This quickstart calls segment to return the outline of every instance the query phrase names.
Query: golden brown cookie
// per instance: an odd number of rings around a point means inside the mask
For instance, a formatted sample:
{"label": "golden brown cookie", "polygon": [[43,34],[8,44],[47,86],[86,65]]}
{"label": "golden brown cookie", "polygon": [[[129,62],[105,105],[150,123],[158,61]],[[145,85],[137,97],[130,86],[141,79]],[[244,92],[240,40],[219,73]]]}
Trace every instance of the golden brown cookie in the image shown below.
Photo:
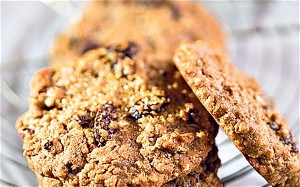
{"label": "golden brown cookie", "polygon": [[[196,170],[201,171],[207,171],[207,155],[211,151],[218,128],[213,119],[203,107],[181,77],[179,72],[175,68],[166,70],[156,69],[144,61],[137,45],[130,43],[126,45],[121,45],[108,48],[102,48],[88,52],[82,57],[71,63],[44,69],[36,73],[32,79],[29,101],[29,110],[17,120],[17,129],[23,140],[24,154],[27,158],[30,167],[37,175],[42,186],[93,186],[97,185],[112,186],[161,186],[166,183],[177,178],[183,177]],[[205,173],[200,173],[209,181],[212,175],[217,181],[216,166],[207,177]]]}
{"label": "golden brown cookie", "polygon": [[93,1],[89,3],[83,13],[83,17],[77,24],[73,26],[67,31],[60,35],[56,41],[51,54],[52,59],[54,64],[67,62],[70,59],[80,56],[87,51],[101,46],[108,46],[129,41],[137,43],[141,46],[143,53],[149,53],[146,58],[153,59],[162,63],[171,62],[175,47],[180,44],[181,41],[185,40],[190,41],[198,39],[213,39],[223,44],[225,43],[224,32],[212,15],[202,7],[199,3],[187,1],[167,1],[155,0],[137,1],[133,0],[115,1],[107,1]]}
{"label": "golden brown cookie", "polygon": [[246,75],[235,67],[230,61],[226,53],[220,46],[213,42],[198,41],[194,43],[187,43],[183,44],[177,49],[173,59],[179,70],[184,78],[203,105],[214,118],[235,145],[244,155],[253,167],[272,185],[282,185],[299,186],[300,159],[299,152],[295,140],[285,119],[278,113],[274,103],[266,96],[255,79]]}

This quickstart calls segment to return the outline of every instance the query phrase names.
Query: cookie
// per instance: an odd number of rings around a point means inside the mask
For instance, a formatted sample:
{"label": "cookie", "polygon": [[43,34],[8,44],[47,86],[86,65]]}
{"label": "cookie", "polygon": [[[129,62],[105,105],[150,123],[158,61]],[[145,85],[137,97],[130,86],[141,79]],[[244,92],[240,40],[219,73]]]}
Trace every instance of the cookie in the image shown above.
{"label": "cookie", "polygon": [[245,74],[236,68],[230,61],[228,57],[218,44],[212,42],[198,41],[194,43],[184,43],[177,49],[173,58],[176,65],[184,78],[193,91],[204,106],[224,131],[253,167],[272,185],[285,185],[300,186],[299,178],[293,176],[299,176],[300,166],[300,161],[299,150],[296,145],[295,140],[285,119],[278,113],[274,102],[266,96],[255,79]]}
{"label": "cookie", "polygon": [[223,44],[225,43],[225,37],[222,29],[213,16],[200,5],[200,3],[180,1],[163,1],[159,0],[133,1],[123,0],[125,1],[93,1],[89,3],[83,13],[83,17],[80,21],[58,37],[51,52],[51,57],[54,64],[63,63],[80,56],[87,51],[99,47],[108,46],[129,41],[137,43],[140,45],[144,53],[148,53],[147,58],[166,64],[166,62],[171,62],[175,47],[179,45],[181,41],[185,40],[190,41],[198,39],[213,39],[218,41]]}
{"label": "cookie", "polygon": [[51,67],[41,70],[34,75],[31,82],[31,90],[29,98],[29,110],[18,119],[17,124],[18,131],[23,140],[24,154],[27,158],[30,167],[37,175],[42,186],[160,186],[177,178],[181,178],[196,170],[205,171],[207,156],[212,149],[218,128],[217,124],[200,103],[175,68],[166,70],[156,69],[149,63],[145,63],[137,45],[130,43],[129,44],[97,49],[88,52],[82,57],[68,64]]}

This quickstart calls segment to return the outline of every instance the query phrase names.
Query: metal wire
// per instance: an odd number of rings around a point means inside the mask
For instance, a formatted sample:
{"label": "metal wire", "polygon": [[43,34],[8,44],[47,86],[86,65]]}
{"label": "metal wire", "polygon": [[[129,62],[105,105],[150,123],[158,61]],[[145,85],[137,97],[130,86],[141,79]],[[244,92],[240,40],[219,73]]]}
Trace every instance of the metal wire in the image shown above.
{"label": "metal wire", "polygon": [[[273,87],[266,92],[277,99],[281,98],[282,92],[280,92],[282,85],[286,85],[288,81],[293,78],[299,76],[299,72],[296,68],[289,75],[283,70],[283,66],[286,65],[286,59],[290,58],[288,51],[284,50],[284,39],[293,34],[299,34],[299,23],[288,23],[274,26],[261,26],[253,25],[252,27],[246,28],[229,30],[230,37],[232,35],[234,58],[240,68],[249,73],[255,73],[255,76],[262,82],[269,82],[268,77],[275,77]],[[25,170],[30,171],[25,160],[22,156],[22,146],[13,123],[19,115],[27,109],[26,98],[29,92],[28,81],[32,75],[32,71],[47,64],[43,57],[39,60],[42,64],[30,63],[29,65],[25,59],[21,59],[12,63],[4,63],[1,68],[1,107],[6,107],[1,109],[1,158],[2,162],[8,160]],[[247,177],[250,173],[255,172],[249,164],[236,169],[235,164],[246,159],[238,152],[229,159],[223,162],[219,172],[224,171],[229,168],[233,171],[221,177],[222,182],[229,186],[231,182],[238,180],[243,177]],[[288,85],[285,98],[288,98],[283,113],[290,114],[289,109],[293,108],[299,112],[297,99],[299,99],[299,84],[295,86]],[[74,12],[78,13],[78,9],[74,8],[70,2],[65,3],[69,8],[67,13],[62,12],[61,9],[57,9],[57,5],[47,1],[42,1],[45,5],[56,12],[60,15],[70,18],[70,22],[74,22],[72,18]],[[270,45],[269,41],[273,45],[277,58],[275,59],[278,63],[268,71],[264,70],[265,64],[263,59],[267,59],[268,46]],[[255,36],[259,46],[262,50],[257,61],[253,62],[252,50],[252,40]],[[288,120],[292,121],[291,126],[297,137],[299,138],[299,116],[287,116]],[[20,185],[17,180],[9,181],[1,176],[0,181],[1,186],[16,186]],[[225,137],[218,145],[220,151],[231,145],[231,141]],[[17,73],[21,71],[24,73],[22,79],[19,79],[20,83],[16,86],[12,80],[11,82],[11,77],[18,77]],[[240,8],[233,2],[227,2],[235,9]],[[27,184],[33,184],[31,180],[36,179],[28,177]],[[260,186],[265,187],[270,185],[266,183]],[[266,34],[268,37],[268,41],[264,41]],[[9,151],[3,152],[3,147]],[[3,131],[8,136],[2,135]],[[275,71],[279,75],[274,75]],[[239,61],[243,58],[243,62]],[[1,162],[1,170],[3,169]],[[220,156],[222,161],[222,154]]]}

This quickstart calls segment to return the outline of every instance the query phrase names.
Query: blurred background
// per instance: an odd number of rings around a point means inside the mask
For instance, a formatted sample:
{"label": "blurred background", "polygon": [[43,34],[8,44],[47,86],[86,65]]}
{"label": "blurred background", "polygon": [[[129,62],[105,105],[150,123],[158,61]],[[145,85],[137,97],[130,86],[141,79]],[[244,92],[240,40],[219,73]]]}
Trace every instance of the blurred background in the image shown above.
{"label": "blurred background", "polygon": [[[38,68],[49,66],[48,57],[49,50],[56,36],[79,18],[85,2],[54,1],[1,1],[1,134],[1,154],[1,169],[0,186],[38,186],[34,175],[27,166],[26,159],[22,155],[22,148],[21,141],[15,129],[14,124],[18,116],[27,110],[27,103],[26,99],[29,93],[29,82],[32,75]],[[201,1],[216,16],[223,25],[228,34],[228,48],[233,61],[240,69],[257,78],[266,92],[276,100],[280,112],[286,117],[290,124],[293,132],[299,141],[299,70],[299,30],[299,1]],[[226,186],[268,186],[266,181],[256,173],[220,129],[217,139],[222,166],[218,174]]]}

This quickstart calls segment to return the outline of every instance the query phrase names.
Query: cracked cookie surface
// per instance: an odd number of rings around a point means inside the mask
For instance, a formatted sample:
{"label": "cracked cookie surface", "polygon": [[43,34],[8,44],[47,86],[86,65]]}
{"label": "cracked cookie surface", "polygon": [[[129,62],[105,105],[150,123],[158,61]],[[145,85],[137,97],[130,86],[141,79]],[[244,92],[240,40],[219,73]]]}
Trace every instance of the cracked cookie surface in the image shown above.
{"label": "cracked cookie surface", "polygon": [[[30,167],[37,175],[41,186],[161,186],[177,178],[181,178],[189,174],[192,177],[208,181],[212,180],[221,185],[216,175],[216,170],[218,166],[209,168],[207,163],[214,162],[207,159],[207,155],[211,151],[218,128],[213,119],[203,107],[181,77],[176,68],[164,70],[155,68],[150,64],[143,61],[136,45],[130,43],[107,48],[101,48],[87,52],[84,56],[75,61],[62,66],[55,66],[41,70],[34,75],[31,82],[31,92],[29,98],[29,110],[18,119],[17,124],[18,131],[23,140],[24,154],[27,158]],[[206,170],[212,175],[204,175]]]}
{"label": "cracked cookie surface", "polygon": [[62,63],[79,56],[92,48],[103,47],[124,42],[131,41],[139,44],[144,52],[149,53],[146,58],[154,59],[163,63],[170,62],[175,48],[181,41],[185,40],[190,41],[198,39],[213,39],[225,44],[225,39],[224,32],[213,16],[198,3],[185,1],[148,0],[144,1],[125,0],[111,1],[93,1],[89,3],[83,13],[82,19],[68,30],[60,35],[54,45],[51,55],[53,63]]}
{"label": "cracked cookie surface", "polygon": [[203,105],[214,118],[235,145],[244,155],[251,165],[272,185],[299,186],[300,161],[299,150],[296,144],[295,140],[285,119],[278,113],[274,102],[267,97],[260,87],[256,80],[240,71],[231,63],[228,57],[218,44],[213,42],[198,41],[194,43],[186,43],[181,45],[177,50],[173,58],[176,65],[184,78]]}

